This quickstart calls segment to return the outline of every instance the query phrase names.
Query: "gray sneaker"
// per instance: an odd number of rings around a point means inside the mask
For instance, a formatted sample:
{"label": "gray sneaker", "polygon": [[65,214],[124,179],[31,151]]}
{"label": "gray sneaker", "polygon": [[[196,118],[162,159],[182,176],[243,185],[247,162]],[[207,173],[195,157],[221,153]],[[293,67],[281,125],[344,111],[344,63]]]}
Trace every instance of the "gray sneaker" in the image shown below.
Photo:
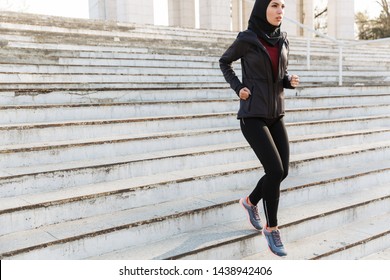
{"label": "gray sneaker", "polygon": [[263,230],[264,237],[265,236],[268,243],[268,246],[272,253],[273,253],[278,256],[285,256],[288,254],[287,253],[283,245],[281,239],[280,232],[281,231],[277,230],[270,231],[265,228]]}
{"label": "gray sneaker", "polygon": [[248,204],[247,205],[246,198],[241,198],[239,202],[246,211],[249,220],[253,227],[258,230],[261,230],[262,228],[261,222],[257,206],[252,206]]}

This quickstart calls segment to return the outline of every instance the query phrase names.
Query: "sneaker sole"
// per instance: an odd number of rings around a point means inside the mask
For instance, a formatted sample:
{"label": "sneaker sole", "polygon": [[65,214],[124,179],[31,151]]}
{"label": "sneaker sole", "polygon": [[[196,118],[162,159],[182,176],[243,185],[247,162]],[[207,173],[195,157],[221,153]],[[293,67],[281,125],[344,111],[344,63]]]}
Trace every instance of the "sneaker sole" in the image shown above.
{"label": "sneaker sole", "polygon": [[286,257],[287,255],[288,254],[283,254],[281,255],[273,251],[272,250],[270,246],[268,244],[268,248],[271,253],[279,257]]}

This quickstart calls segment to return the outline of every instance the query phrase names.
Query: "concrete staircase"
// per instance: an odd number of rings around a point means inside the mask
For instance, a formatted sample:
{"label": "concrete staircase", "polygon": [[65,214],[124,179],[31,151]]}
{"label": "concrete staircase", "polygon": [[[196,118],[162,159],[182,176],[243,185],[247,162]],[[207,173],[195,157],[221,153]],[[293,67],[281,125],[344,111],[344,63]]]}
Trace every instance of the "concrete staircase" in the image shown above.
{"label": "concrete staircase", "polygon": [[[1,12],[0,35],[0,142],[0,259],[276,259],[268,250],[263,236],[249,226],[237,201],[252,189],[263,171],[241,134],[235,115],[238,108],[237,98],[224,81],[218,66],[218,58],[235,37],[234,33],[81,20]],[[283,184],[279,220],[289,259],[388,259],[390,244],[390,57],[386,46],[346,48],[344,87],[337,87],[337,50],[324,40],[313,40],[312,70],[307,71],[303,38],[290,38],[291,49],[290,72],[301,75],[302,85],[300,89],[286,92],[287,113],[285,118],[291,141],[291,172]]]}

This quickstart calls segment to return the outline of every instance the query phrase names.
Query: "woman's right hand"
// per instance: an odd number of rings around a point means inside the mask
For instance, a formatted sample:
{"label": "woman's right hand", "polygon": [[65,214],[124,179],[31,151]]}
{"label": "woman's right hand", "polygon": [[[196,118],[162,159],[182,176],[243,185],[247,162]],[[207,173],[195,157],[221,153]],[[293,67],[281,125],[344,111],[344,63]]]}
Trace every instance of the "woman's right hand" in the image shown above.
{"label": "woman's right hand", "polygon": [[251,93],[249,89],[245,87],[241,89],[239,93],[239,98],[243,100],[247,100],[250,97]]}

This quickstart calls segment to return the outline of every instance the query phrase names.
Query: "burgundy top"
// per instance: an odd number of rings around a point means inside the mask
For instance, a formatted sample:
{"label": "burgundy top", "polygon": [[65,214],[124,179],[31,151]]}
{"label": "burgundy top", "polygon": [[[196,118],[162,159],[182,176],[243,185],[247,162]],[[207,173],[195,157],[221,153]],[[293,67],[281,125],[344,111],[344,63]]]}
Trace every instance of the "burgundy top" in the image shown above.
{"label": "burgundy top", "polygon": [[261,38],[259,38],[262,44],[266,49],[271,59],[274,77],[274,81],[275,80],[278,75],[279,57],[279,44],[277,44],[274,46],[271,45]]}

